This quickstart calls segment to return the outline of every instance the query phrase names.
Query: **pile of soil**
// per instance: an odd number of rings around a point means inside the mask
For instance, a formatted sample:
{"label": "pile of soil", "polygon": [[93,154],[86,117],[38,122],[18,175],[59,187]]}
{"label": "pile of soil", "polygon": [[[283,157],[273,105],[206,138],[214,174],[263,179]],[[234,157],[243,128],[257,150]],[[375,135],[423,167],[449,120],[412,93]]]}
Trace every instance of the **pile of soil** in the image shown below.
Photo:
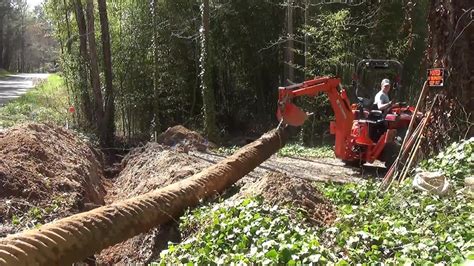
{"label": "pile of soil", "polygon": [[317,189],[310,181],[294,177],[291,177],[286,174],[278,172],[270,172],[254,183],[247,183],[235,197],[240,198],[251,196],[261,196],[264,201],[272,205],[279,205],[281,206],[290,205],[293,210],[300,210],[306,213],[305,216],[310,223],[320,226],[328,225],[333,223],[336,217],[336,213],[332,205]]}
{"label": "pile of soil", "polygon": [[117,189],[114,193],[114,198],[119,199],[123,199],[128,198],[146,193],[156,189],[161,188],[189,177],[207,167],[211,164],[190,154],[164,146],[160,144],[150,142],[144,146],[133,150],[126,156],[122,162],[123,169],[115,181],[115,186]]}
{"label": "pile of soil", "polygon": [[[66,216],[95,207],[104,203],[105,190],[102,184],[102,169],[98,159],[98,153],[84,141],[80,139],[70,131],[56,126],[40,124],[27,124],[0,132],[0,237],[39,223],[49,222],[57,218]],[[11,222],[14,217],[16,222]]]}
{"label": "pile of soil", "polygon": [[[143,194],[179,181],[199,172],[212,164],[179,149],[175,149],[156,143],[149,143],[144,146],[133,150],[126,156],[122,162],[123,169],[115,181],[114,188],[110,199],[111,201],[124,199]],[[141,234],[123,242],[102,251],[100,254],[96,255],[97,263],[102,264],[110,264],[147,263],[159,259],[159,254],[162,250],[167,248],[168,241],[179,242],[180,235],[177,223],[171,223],[157,228],[145,234]]]}
{"label": "pile of soil", "polygon": [[157,141],[160,144],[175,148],[182,150],[186,152],[190,150],[205,151],[210,147],[215,147],[215,145],[196,132],[188,129],[180,125],[169,128],[163,133],[158,136]]}

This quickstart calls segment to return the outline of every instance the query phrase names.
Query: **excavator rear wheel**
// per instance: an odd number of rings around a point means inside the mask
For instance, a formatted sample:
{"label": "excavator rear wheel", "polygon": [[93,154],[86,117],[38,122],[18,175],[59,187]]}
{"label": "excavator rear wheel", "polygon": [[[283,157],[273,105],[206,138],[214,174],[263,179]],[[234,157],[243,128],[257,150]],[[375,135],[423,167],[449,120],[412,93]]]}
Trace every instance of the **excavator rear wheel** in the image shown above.
{"label": "excavator rear wheel", "polygon": [[401,143],[397,142],[399,141],[393,141],[395,142],[388,143],[386,144],[382,153],[382,159],[385,163],[385,167],[388,169],[392,166],[396,159],[398,155],[401,148]]}
{"label": "excavator rear wheel", "polygon": [[404,139],[407,132],[407,128],[400,128],[402,129],[397,129],[397,135],[395,139],[391,143],[387,143],[384,148],[381,158],[385,163],[385,167],[388,169],[392,166],[396,159],[400,151],[403,140]]}

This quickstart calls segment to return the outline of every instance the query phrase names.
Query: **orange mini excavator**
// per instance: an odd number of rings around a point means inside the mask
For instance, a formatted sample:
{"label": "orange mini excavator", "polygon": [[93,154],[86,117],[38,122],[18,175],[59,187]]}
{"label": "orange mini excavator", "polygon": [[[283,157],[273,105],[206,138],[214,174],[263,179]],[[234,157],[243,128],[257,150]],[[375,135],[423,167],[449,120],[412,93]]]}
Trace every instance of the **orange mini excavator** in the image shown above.
{"label": "orange mini excavator", "polygon": [[[377,159],[384,162],[387,169],[391,166],[397,157],[402,141],[414,112],[414,108],[401,103],[395,108],[390,109],[387,113],[383,113],[372,106],[369,100],[361,97],[356,98],[360,101],[356,104],[351,104],[346,91],[341,85],[340,79],[332,77],[318,77],[298,84],[285,87],[279,87],[279,95],[277,117],[281,123],[293,126],[301,126],[309,115],[293,103],[294,99],[301,96],[315,96],[319,93],[326,93],[335,115],[335,120],[330,122],[330,133],[335,135],[334,155],[348,165],[359,166],[367,162],[371,163]],[[358,65],[367,66],[373,65],[385,66],[394,60],[364,60]],[[358,86],[354,86],[356,91]]]}

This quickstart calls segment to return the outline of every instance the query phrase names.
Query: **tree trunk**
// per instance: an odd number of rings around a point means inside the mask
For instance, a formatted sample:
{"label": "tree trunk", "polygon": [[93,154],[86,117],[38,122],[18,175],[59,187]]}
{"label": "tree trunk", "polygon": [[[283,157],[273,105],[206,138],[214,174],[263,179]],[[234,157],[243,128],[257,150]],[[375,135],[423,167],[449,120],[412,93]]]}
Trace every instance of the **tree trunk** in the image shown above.
{"label": "tree trunk", "polygon": [[104,124],[104,117],[103,102],[100,82],[98,62],[97,49],[95,38],[94,13],[94,5],[93,0],[87,0],[86,9],[87,25],[87,32],[89,44],[90,66],[90,74],[93,96],[94,109],[95,117],[95,126],[101,143],[104,144],[105,129]]}
{"label": "tree trunk", "polygon": [[25,15],[26,14],[22,13],[26,11],[22,10],[21,18],[20,31],[20,54],[18,68],[18,72],[22,73],[25,72],[25,51],[26,47],[25,38],[25,26],[26,28],[25,21]]}
{"label": "tree trunk", "polygon": [[212,84],[211,66],[210,58],[211,58],[209,46],[209,33],[210,27],[209,4],[209,0],[202,0],[201,8],[202,24],[200,33],[201,41],[201,55],[200,59],[201,69],[201,85],[203,101],[204,119],[204,127],[206,135],[211,141],[216,141],[218,136],[216,124],[215,103],[215,99],[214,90]]}
{"label": "tree trunk", "polygon": [[294,39],[293,24],[293,4],[294,4],[293,0],[288,0],[287,5],[287,30],[288,38],[286,50],[286,58],[285,62],[286,70],[286,77],[285,82],[292,81],[294,82],[294,70],[293,66],[294,62],[294,44],[293,37]]}
{"label": "tree trunk", "polygon": [[122,242],[138,234],[147,232],[151,229],[177,219],[187,210],[195,207],[203,201],[213,199],[217,194],[222,193],[284,146],[288,138],[288,129],[272,130],[259,139],[242,148],[231,156],[184,180],[139,196],[81,213],[46,224],[39,229],[34,229],[21,233],[3,238],[0,247],[0,261],[6,262],[6,265],[28,265],[34,263],[43,265],[72,264],[115,244]]}
{"label": "tree trunk", "polygon": [[443,67],[446,71],[444,88],[431,90],[431,100],[434,94],[440,94],[440,99],[434,108],[432,121],[427,134],[427,146],[430,151],[437,151],[449,142],[461,138],[465,138],[473,135],[473,123],[472,110],[474,109],[472,88],[474,87],[474,68],[472,64],[474,60],[474,26],[472,22],[472,0],[459,0],[455,1],[443,0],[435,0],[430,2],[430,8],[428,17],[429,27],[429,33],[428,48],[426,53],[428,65],[432,67]]}
{"label": "tree trunk", "polygon": [[[303,76],[305,81],[306,80],[307,72],[308,72],[307,68],[308,58],[308,36],[307,32],[305,32],[304,37],[304,71]],[[308,26],[308,22],[309,4],[309,0],[305,0],[304,5],[304,26],[306,27]]]}
{"label": "tree trunk", "polygon": [[76,21],[78,26],[80,55],[79,72],[80,94],[81,110],[85,117],[86,127],[93,125],[93,120],[92,113],[91,102],[88,85],[87,84],[88,79],[87,76],[87,66],[90,62],[87,47],[87,34],[86,23],[82,4],[80,0],[75,0],[75,13]]}
{"label": "tree trunk", "polygon": [[112,144],[115,130],[115,122],[114,124],[115,117],[113,81],[112,64],[111,55],[110,40],[109,25],[107,13],[106,0],[98,0],[98,5],[100,18],[101,30],[101,35],[103,48],[103,52],[105,73],[105,83],[106,87],[105,92],[105,97],[106,103],[105,103],[104,126],[104,141],[107,146],[109,146]]}
{"label": "tree trunk", "polygon": [[66,28],[67,34],[67,38],[66,45],[67,53],[70,54],[71,52],[72,41],[71,38],[71,32],[69,18],[69,9],[66,0],[63,0],[65,16]]}
{"label": "tree trunk", "polygon": [[3,52],[4,48],[3,41],[3,37],[4,19],[4,14],[0,14],[0,68],[3,68]]}
{"label": "tree trunk", "polygon": [[12,25],[9,23],[7,23],[6,32],[5,36],[4,43],[3,64],[4,69],[9,70],[10,68],[13,53],[12,44],[12,40],[14,36]]}
{"label": "tree trunk", "polygon": [[153,54],[154,58],[153,79],[153,118],[154,122],[152,130],[156,140],[156,135],[158,131],[159,131],[161,127],[159,117],[159,102],[158,95],[159,73],[159,68],[158,70],[159,62],[159,58],[158,53],[159,55],[158,38],[158,14],[157,16],[158,9],[157,0],[152,0],[153,32]]}

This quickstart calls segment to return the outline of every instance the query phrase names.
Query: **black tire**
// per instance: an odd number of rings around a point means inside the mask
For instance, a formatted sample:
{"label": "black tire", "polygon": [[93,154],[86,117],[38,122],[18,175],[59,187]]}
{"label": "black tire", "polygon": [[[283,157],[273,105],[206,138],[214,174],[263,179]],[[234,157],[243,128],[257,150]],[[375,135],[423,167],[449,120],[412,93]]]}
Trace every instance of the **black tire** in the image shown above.
{"label": "black tire", "polygon": [[365,161],[361,160],[342,160],[342,161],[346,166],[355,167],[359,168],[366,163]]}
{"label": "black tire", "polygon": [[397,134],[395,140],[399,142],[400,142],[400,146],[402,142],[405,137],[407,132],[407,128],[399,128],[401,129],[397,129]]}
{"label": "black tire", "polygon": [[381,160],[385,162],[385,166],[388,170],[393,165],[398,155],[401,148],[401,143],[394,141],[395,142],[387,143],[385,146],[382,152]]}

